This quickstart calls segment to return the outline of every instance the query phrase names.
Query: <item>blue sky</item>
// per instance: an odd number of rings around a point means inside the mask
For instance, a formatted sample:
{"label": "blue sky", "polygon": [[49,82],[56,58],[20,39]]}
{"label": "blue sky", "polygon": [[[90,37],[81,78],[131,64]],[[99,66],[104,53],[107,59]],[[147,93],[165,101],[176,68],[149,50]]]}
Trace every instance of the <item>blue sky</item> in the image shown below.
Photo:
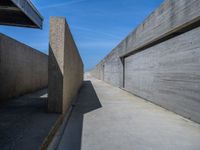
{"label": "blue sky", "polygon": [[24,43],[45,53],[48,54],[49,30],[49,16],[65,16],[69,25],[82,58],[85,66],[85,70],[91,69],[102,59],[115,47],[132,31],[140,24],[141,24],[148,15],[164,1],[162,0],[32,0],[32,1],[40,12],[44,18],[44,25],[43,30],[27,28],[14,27],[0,26],[0,32],[1,32]]}

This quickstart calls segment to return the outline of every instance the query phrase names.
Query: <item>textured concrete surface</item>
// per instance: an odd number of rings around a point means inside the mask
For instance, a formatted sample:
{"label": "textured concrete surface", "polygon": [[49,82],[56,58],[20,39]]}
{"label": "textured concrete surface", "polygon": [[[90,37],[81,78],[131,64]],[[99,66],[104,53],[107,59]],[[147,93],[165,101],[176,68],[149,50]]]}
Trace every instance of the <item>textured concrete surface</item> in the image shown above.
{"label": "textured concrete surface", "polygon": [[181,115],[191,119],[200,123],[200,58],[200,27],[174,38],[150,48],[125,58],[125,89],[133,93],[151,101]]}
{"label": "textured concrete surface", "polygon": [[62,150],[70,149],[77,150],[153,150],[200,150],[200,145],[199,141],[200,137],[200,125],[184,118],[178,115],[168,111],[160,107],[126,92],[120,89],[88,76],[87,79],[92,79],[84,82],[84,85],[81,89],[77,101],[63,135],[57,149]]}
{"label": "textured concrete surface", "polygon": [[132,32],[98,64],[91,72],[93,76],[110,84],[127,90],[139,96],[149,100],[181,115],[200,123],[200,98],[199,94],[200,86],[199,80],[200,76],[199,66],[200,58],[199,60],[200,51],[199,53],[200,44],[199,40],[200,12],[200,0],[165,0],[163,4],[158,8],[139,26]]}
{"label": "textured concrete surface", "polygon": [[120,54],[121,56],[126,54],[143,46],[158,40],[171,34],[172,33],[177,34],[181,28],[183,28],[191,25],[195,23],[195,22],[199,22],[200,16],[200,1],[198,0],[165,0],[162,5],[153,12],[152,13],[139,27],[130,34],[129,34],[123,42],[126,46],[124,50],[123,48],[123,53]]}
{"label": "textured concrete surface", "polygon": [[38,150],[43,141],[48,134],[51,129],[51,128],[59,116],[58,114],[48,113],[47,110],[47,89],[46,89],[15,99],[13,99],[4,103],[0,105],[0,149],[3,150]]}
{"label": "textured concrete surface", "polygon": [[48,56],[34,49],[15,40],[0,33],[0,88],[0,101],[6,100],[6,99],[18,96],[26,93],[35,91],[42,88],[47,87],[48,81]]}
{"label": "textured concrete surface", "polygon": [[50,22],[50,34],[49,57],[49,88],[48,95],[49,93],[48,104],[48,108],[50,112],[56,112],[63,113],[67,110],[71,103],[71,102],[76,95],[82,83],[83,79],[83,65],[82,60],[79,53],[69,28],[64,17],[51,17]]}

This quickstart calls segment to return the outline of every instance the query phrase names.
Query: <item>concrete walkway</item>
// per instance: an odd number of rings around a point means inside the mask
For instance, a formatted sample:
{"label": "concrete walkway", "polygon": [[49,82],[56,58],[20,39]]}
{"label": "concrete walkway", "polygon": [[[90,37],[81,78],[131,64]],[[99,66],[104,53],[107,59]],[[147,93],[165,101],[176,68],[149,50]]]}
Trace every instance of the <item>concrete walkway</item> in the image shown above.
{"label": "concrete walkway", "polygon": [[160,107],[128,93],[120,89],[107,84],[94,78],[90,78],[91,81],[85,81],[78,97],[78,99],[67,124],[57,149],[60,150],[200,150],[200,125],[164,109]]}

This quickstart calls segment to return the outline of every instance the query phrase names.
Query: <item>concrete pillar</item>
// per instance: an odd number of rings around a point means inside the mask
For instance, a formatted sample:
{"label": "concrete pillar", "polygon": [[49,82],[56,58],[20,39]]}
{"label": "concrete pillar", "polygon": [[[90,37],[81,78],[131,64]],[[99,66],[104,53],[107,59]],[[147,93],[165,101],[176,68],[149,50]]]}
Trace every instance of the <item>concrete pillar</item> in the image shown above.
{"label": "concrete pillar", "polygon": [[51,17],[50,22],[50,33],[49,56],[49,88],[48,92],[49,96],[48,101],[48,110],[51,112],[64,113],[69,107],[71,103],[71,102],[76,95],[82,83],[83,79],[83,64],[80,56],[72,36],[69,28],[64,17]]}

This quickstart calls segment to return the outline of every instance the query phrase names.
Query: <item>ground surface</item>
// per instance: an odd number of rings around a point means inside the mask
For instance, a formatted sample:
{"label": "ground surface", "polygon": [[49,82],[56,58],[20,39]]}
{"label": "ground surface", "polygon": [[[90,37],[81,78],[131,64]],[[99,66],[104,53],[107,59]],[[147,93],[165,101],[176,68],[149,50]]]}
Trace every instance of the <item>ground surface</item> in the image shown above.
{"label": "ground surface", "polygon": [[83,86],[79,94],[78,99],[67,124],[65,127],[63,134],[57,149],[60,150],[200,150],[200,125],[195,123],[160,107],[128,93],[120,89],[93,78],[88,78],[92,81],[85,81]]}
{"label": "ground surface", "polygon": [[47,90],[42,90],[35,93],[24,96],[19,98],[13,99],[5,103],[0,105],[0,149],[3,150],[38,150],[44,139],[48,134],[52,126],[57,119],[58,118],[58,114],[50,114],[46,112],[47,102]]}

